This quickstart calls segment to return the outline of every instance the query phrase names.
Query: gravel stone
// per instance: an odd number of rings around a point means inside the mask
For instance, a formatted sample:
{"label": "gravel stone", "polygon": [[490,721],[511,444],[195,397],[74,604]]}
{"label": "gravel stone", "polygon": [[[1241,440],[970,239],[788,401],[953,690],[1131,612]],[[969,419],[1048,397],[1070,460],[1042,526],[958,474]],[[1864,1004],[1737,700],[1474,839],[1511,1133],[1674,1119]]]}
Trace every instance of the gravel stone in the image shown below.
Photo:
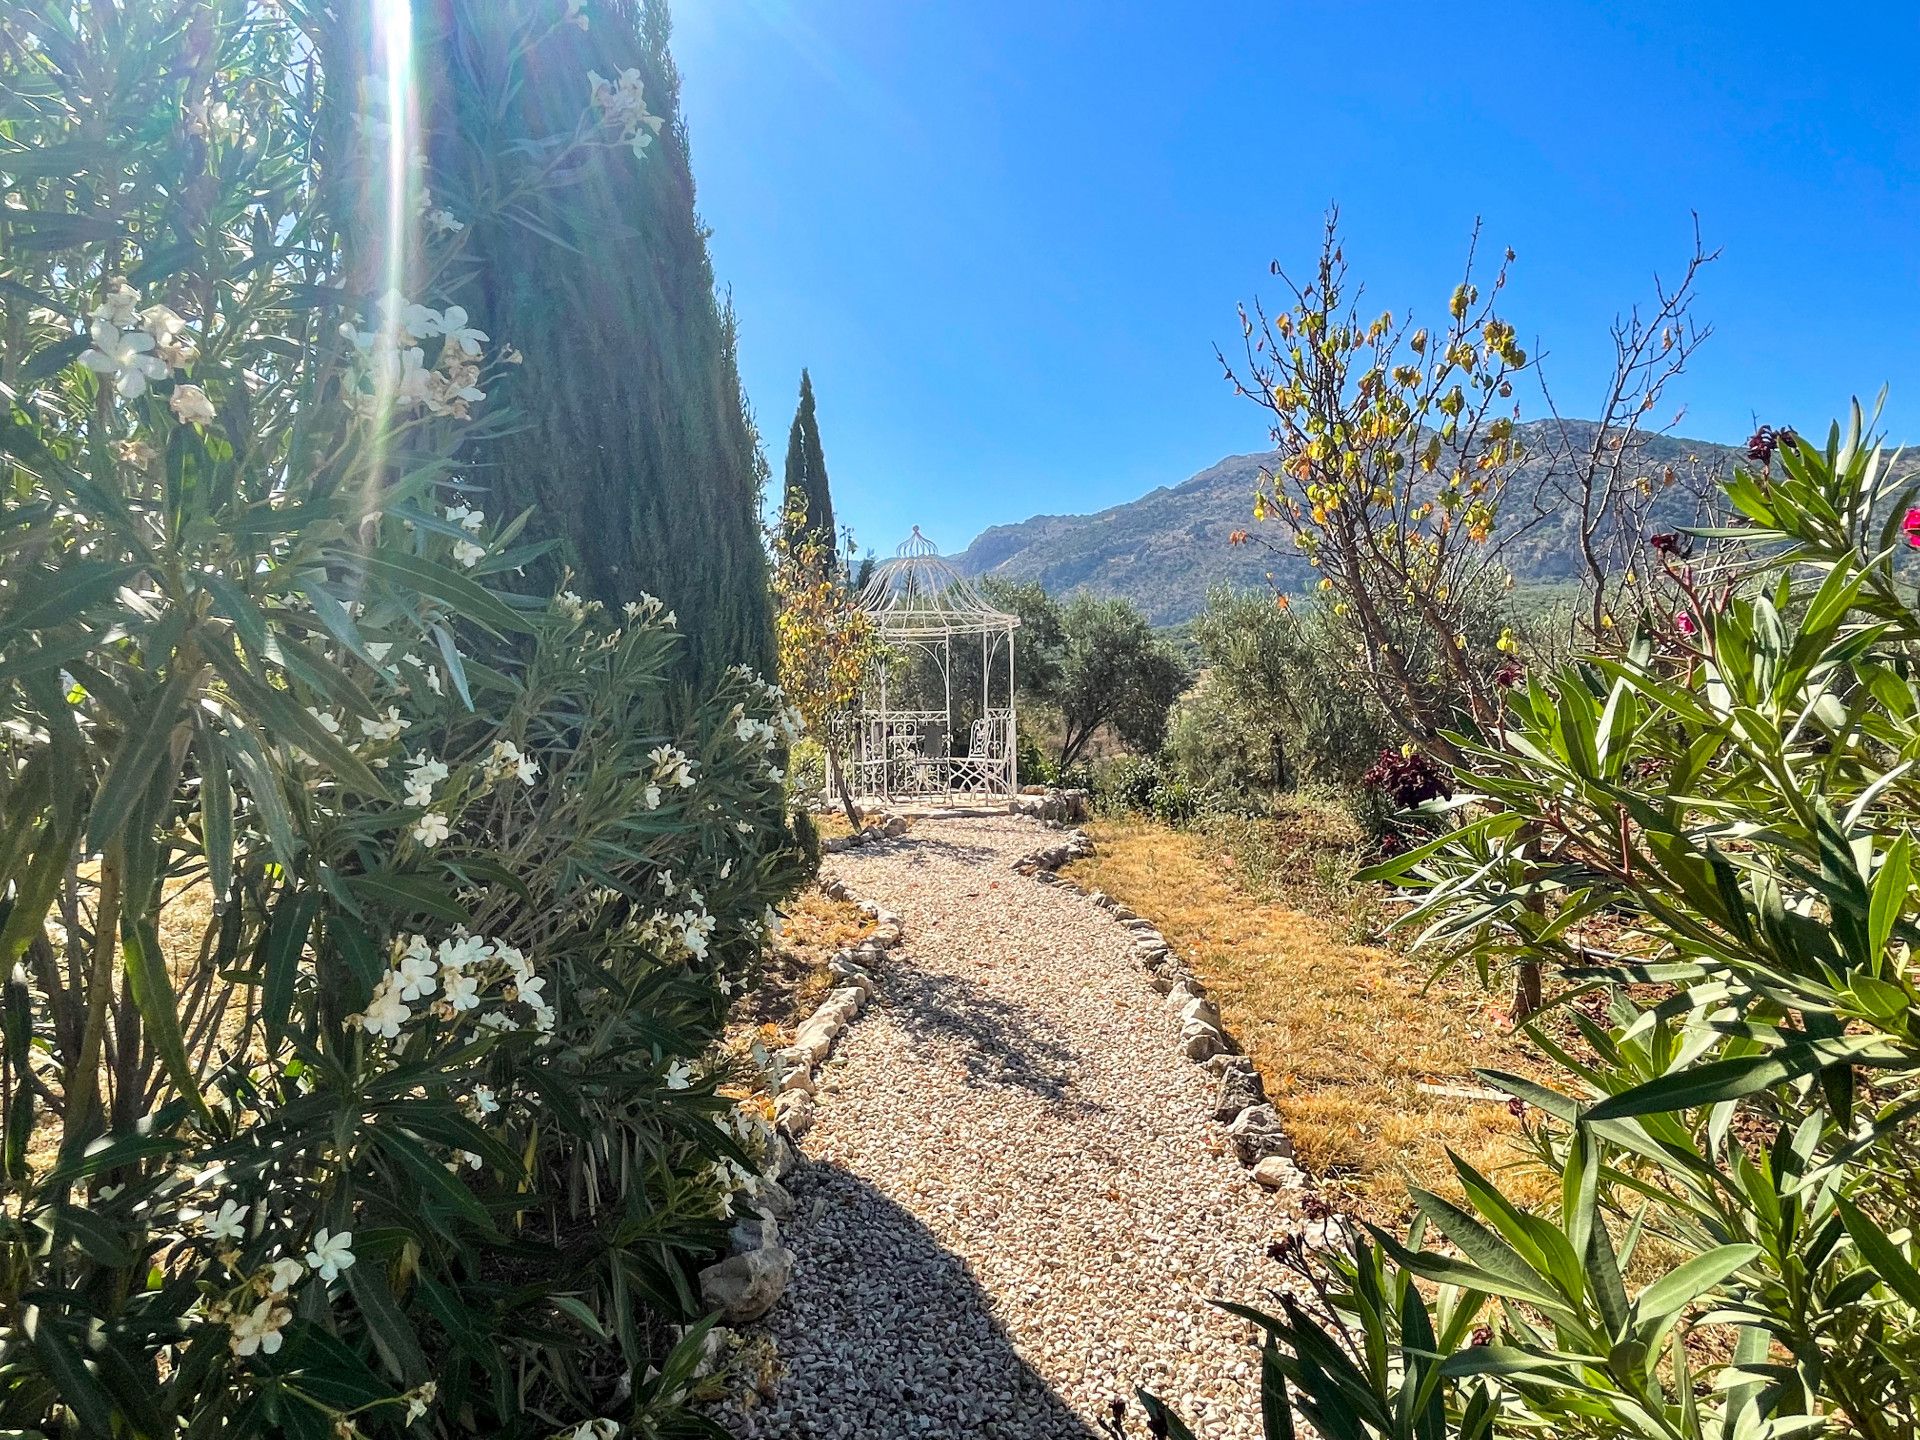
{"label": "gravel stone", "polygon": [[1212,1304],[1220,1298],[1268,1306],[1286,1277],[1267,1247],[1302,1228],[1299,1192],[1252,1185],[1214,1111],[1217,1077],[1179,1054],[1182,1026],[1138,964],[1133,933],[1077,887],[1035,884],[1009,868],[1047,842],[1038,821],[1014,818],[921,820],[907,840],[849,850],[831,862],[830,882],[899,914],[906,937],[861,1017],[840,1035],[817,1108],[797,1091],[780,1097],[788,1130],[803,1105],[814,1112],[787,1184],[797,1204],[780,1237],[795,1267],[785,1297],[754,1329],[771,1337],[783,1369],[765,1400],[724,1417],[738,1435],[798,1439],[987,1436],[1002,1440],[1097,1440],[1110,1403],[1142,1386],[1181,1410],[1201,1440],[1256,1440],[1258,1362],[1249,1327]]}

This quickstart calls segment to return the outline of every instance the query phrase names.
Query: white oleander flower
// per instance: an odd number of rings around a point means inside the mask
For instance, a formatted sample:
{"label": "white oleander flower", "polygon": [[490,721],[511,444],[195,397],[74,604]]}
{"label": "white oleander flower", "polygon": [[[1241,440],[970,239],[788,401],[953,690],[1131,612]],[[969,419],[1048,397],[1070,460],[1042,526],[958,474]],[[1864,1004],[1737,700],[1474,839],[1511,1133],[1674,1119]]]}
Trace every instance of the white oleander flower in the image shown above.
{"label": "white oleander flower", "polygon": [[448,779],[449,769],[444,763],[430,757],[423,751],[414,756],[404,782],[407,804],[423,808],[432,803],[434,787]]}
{"label": "white oleander flower", "polygon": [[438,967],[432,956],[409,953],[403,957],[397,969],[391,973],[394,992],[400,1000],[409,1002],[430,996],[438,987],[437,975]]}
{"label": "white oleander flower", "polygon": [[694,764],[686,755],[671,745],[662,745],[651,750],[648,757],[655,767],[656,778],[664,784],[676,785],[681,788],[689,788],[695,784],[693,773]]}
{"label": "white oleander flower", "polygon": [[665,1082],[669,1090],[682,1091],[689,1089],[692,1081],[692,1067],[688,1061],[681,1059],[674,1062],[665,1073]]}
{"label": "white oleander flower", "polygon": [[431,1404],[437,1397],[437,1383],[430,1380],[423,1383],[413,1391],[408,1391],[405,1397],[407,1407],[403,1424],[409,1425],[426,1415]]}
{"label": "white oleander flower", "polygon": [[315,1232],[310,1250],[305,1258],[309,1267],[325,1281],[332,1281],[355,1263],[355,1257],[351,1250],[353,1235],[351,1231],[344,1231],[334,1234],[324,1227]]}
{"label": "white oleander flower", "polygon": [[79,355],[80,364],[113,381],[117,393],[124,398],[136,398],[146,393],[149,381],[166,377],[169,369],[162,360],[150,353],[156,344],[151,336],[139,330],[123,330],[109,320],[96,320],[90,328],[91,347]]}
{"label": "white oleander flower", "polygon": [[265,1278],[270,1294],[280,1294],[290,1290],[308,1273],[300,1261],[289,1257],[282,1257],[271,1262],[265,1273]]}
{"label": "white oleander flower", "polygon": [[489,339],[487,333],[468,325],[468,313],[460,306],[454,305],[446,308],[441,317],[439,332],[445,339],[448,345],[457,348],[468,357],[478,357],[482,352],[483,343]]}
{"label": "white oleander flower", "polygon": [[438,953],[440,963],[443,969],[456,972],[463,972],[470,968],[482,964],[495,953],[494,946],[482,936],[462,935],[441,942]]}
{"label": "white oleander flower", "polygon": [[445,1001],[452,1010],[458,1013],[476,1009],[480,1002],[479,990],[480,982],[479,976],[457,970],[445,976]]}
{"label": "white oleander flower", "polygon": [[644,789],[643,800],[646,809],[650,810],[657,809],[661,802],[662,795],[661,786],[649,783]]}
{"label": "white oleander flower", "polygon": [[564,23],[571,24],[584,31],[589,28],[589,20],[584,11],[585,0],[566,0],[567,8]]}
{"label": "white oleander flower", "polygon": [[201,1233],[215,1244],[240,1240],[244,1234],[250,1208],[226,1199],[217,1212],[185,1211],[182,1217],[197,1220]]}
{"label": "white oleander flower", "polygon": [[466,540],[461,540],[454,543],[452,554],[457,563],[466,568],[472,568],[485,558],[488,552],[485,546]]}
{"label": "white oleander flower", "polygon": [[530,787],[535,784],[540,771],[539,763],[529,754],[522,752],[515,764],[515,773],[523,784]]}
{"label": "white oleander flower", "polygon": [[360,719],[359,725],[363,736],[375,741],[386,741],[396,738],[411,726],[411,722],[401,716],[397,708],[389,706],[384,717]]}
{"label": "white oleander flower", "polygon": [[410,832],[412,838],[421,845],[431,848],[445,841],[450,836],[450,824],[447,818],[437,812],[429,811],[420,816],[413,825]]}
{"label": "white oleander flower", "polygon": [[441,234],[458,233],[466,228],[465,224],[454,217],[452,213],[443,207],[438,207],[428,211],[426,219],[435,232]]}
{"label": "white oleander flower", "polygon": [[472,1092],[473,1105],[477,1114],[484,1117],[498,1112],[500,1108],[497,1098],[491,1088],[484,1085],[477,1085]]}
{"label": "white oleander flower", "polygon": [[497,946],[495,952],[496,958],[508,969],[517,983],[531,977],[534,973],[531,963],[520,949],[503,943]]}
{"label": "white oleander flower", "polygon": [[122,277],[113,277],[106,284],[101,305],[91,312],[90,320],[110,324],[121,329],[136,329],[139,300],[138,292]]}
{"label": "white oleander flower", "polygon": [[404,1000],[400,999],[392,983],[392,976],[390,972],[378,985],[360,1021],[362,1028],[374,1035],[388,1039],[397,1038],[403,1025],[411,1018],[411,1011]]}
{"label": "white oleander flower", "polygon": [[283,1337],[281,1333],[293,1316],[290,1308],[276,1304],[270,1297],[233,1323],[230,1334],[230,1346],[235,1356],[246,1357],[258,1352],[270,1355],[276,1353],[281,1347]]}
{"label": "white oleander flower", "polygon": [[337,717],[316,707],[308,706],[307,711],[328,734],[338,734],[340,730],[340,723]]}
{"label": "white oleander flower", "polygon": [[203,425],[212,423],[218,414],[214,405],[201,387],[190,384],[179,384],[174,387],[169,400],[170,408],[177,419],[184,423]]}

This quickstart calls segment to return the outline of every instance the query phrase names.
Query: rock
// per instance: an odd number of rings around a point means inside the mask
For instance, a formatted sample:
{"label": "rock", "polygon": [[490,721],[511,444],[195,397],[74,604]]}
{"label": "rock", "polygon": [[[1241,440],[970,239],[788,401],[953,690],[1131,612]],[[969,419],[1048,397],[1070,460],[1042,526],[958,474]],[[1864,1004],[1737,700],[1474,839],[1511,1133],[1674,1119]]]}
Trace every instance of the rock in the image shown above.
{"label": "rock", "polygon": [[843,1013],[846,1019],[850,1020],[858,1015],[864,1006],[866,991],[859,986],[851,984],[831,991],[827,1000],[823,1002],[822,1009],[832,1008],[836,1013]]}
{"label": "rock", "polygon": [[797,1167],[798,1157],[793,1145],[776,1130],[769,1140],[766,1158],[767,1174],[777,1181],[784,1180]]}
{"label": "rock", "polygon": [[842,1018],[821,1011],[803,1023],[796,1032],[793,1049],[802,1052],[810,1063],[816,1063],[826,1058],[844,1025]]}
{"label": "rock", "polygon": [[756,1178],[752,1187],[749,1203],[751,1209],[774,1220],[784,1220],[790,1218],[794,1212],[794,1202],[791,1195],[777,1179],[766,1174]]}
{"label": "rock", "polygon": [[1350,1232],[1345,1222],[1336,1216],[1329,1216],[1322,1219],[1307,1222],[1301,1232],[1301,1238],[1306,1247],[1318,1249],[1334,1249],[1345,1248],[1349,1240]]}
{"label": "rock", "polygon": [[742,1324],[761,1317],[777,1302],[787,1285],[793,1267],[792,1253],[775,1242],[724,1259],[699,1272],[699,1285],[702,1302],[711,1309],[719,1310],[729,1324]]}
{"label": "rock", "polygon": [[1264,1105],[1267,1101],[1262,1080],[1249,1061],[1240,1056],[1216,1057],[1233,1062],[1221,1069],[1212,1116],[1215,1121],[1229,1122],[1249,1108]]}
{"label": "rock", "polygon": [[908,831],[908,823],[904,817],[894,816],[887,819],[882,828],[882,835],[891,838],[896,838],[906,835]]}
{"label": "rock", "polygon": [[854,966],[849,966],[844,969],[832,971],[842,983],[842,988],[853,988],[859,991],[863,999],[870,998],[876,988],[874,980],[866,971]]}
{"label": "rock", "polygon": [[1180,1051],[1189,1059],[1203,1061],[1228,1049],[1224,1036],[1217,1029],[1200,1022],[1191,1022],[1183,1028],[1180,1038]]}
{"label": "rock", "polygon": [[1212,1001],[1196,995],[1180,1008],[1179,1015],[1184,1024],[1196,1022],[1203,1023],[1217,1029],[1222,1028],[1220,1013]]}
{"label": "rock", "polygon": [[[1205,988],[1190,975],[1182,972],[1171,989],[1167,993],[1163,1003],[1169,1011],[1178,1015],[1196,1000],[1205,1000]],[[1206,1023],[1218,1026],[1217,1016],[1207,1019]]]}
{"label": "rock", "polygon": [[1149,970],[1149,977],[1150,983],[1154,989],[1163,995],[1167,994],[1174,988],[1178,978],[1171,970],[1165,969]]}
{"label": "rock", "polygon": [[1253,1167],[1252,1178],[1259,1184],[1269,1189],[1276,1190],[1304,1188],[1306,1181],[1306,1176],[1291,1159],[1280,1155],[1270,1155],[1259,1160]]}
{"label": "rock", "polygon": [[796,1142],[805,1135],[812,1125],[815,1114],[815,1103],[810,1092],[794,1090],[782,1094],[776,1101],[776,1121],[791,1140]]}
{"label": "rock", "polygon": [[1270,1104],[1259,1104],[1243,1110],[1228,1127],[1228,1138],[1242,1163],[1251,1166],[1270,1156],[1292,1158],[1292,1147],[1281,1126],[1277,1114]]}
{"label": "rock", "polygon": [[813,1094],[816,1084],[810,1063],[802,1061],[788,1066],[782,1075],[779,1088],[782,1094],[794,1093]]}

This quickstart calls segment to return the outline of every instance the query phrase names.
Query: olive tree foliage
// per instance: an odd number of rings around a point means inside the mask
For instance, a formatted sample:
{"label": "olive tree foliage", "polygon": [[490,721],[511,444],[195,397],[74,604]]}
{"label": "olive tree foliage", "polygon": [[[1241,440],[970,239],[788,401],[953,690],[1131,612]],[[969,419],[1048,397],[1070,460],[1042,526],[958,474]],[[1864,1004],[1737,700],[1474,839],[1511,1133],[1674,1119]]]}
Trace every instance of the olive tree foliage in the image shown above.
{"label": "olive tree foliage", "polygon": [[1194,623],[1193,636],[1199,652],[1200,682],[1178,703],[1170,726],[1167,760],[1185,782],[1239,808],[1263,808],[1282,792],[1307,784],[1353,786],[1397,730],[1366,693],[1354,694],[1342,656],[1349,639],[1329,604],[1318,599],[1300,603],[1265,592],[1220,586],[1210,591],[1206,608]]}
{"label": "olive tree foliage", "polygon": [[[547,1436],[560,1426],[648,1435],[712,1433],[687,1400],[703,1337],[692,1274],[718,1247],[768,1134],[717,1090],[731,1075],[704,1059],[785,882],[776,745],[794,720],[772,687],[738,670],[686,698],[673,615],[637,588],[620,606],[519,589],[522,568],[544,557],[466,463],[515,398],[514,314],[469,314],[441,291],[470,224],[421,191],[400,116],[370,108],[381,67],[356,7],[106,0],[8,9],[0,23],[0,579],[0,1431],[51,1436]],[[545,155],[557,168],[612,150],[634,164],[635,105],[583,92],[580,125]],[[399,151],[396,210],[365,211],[379,165]],[[569,13],[558,6],[519,37],[532,62]],[[411,238],[377,265],[365,251],[391,224]],[[531,182],[514,201],[535,217],[554,195]]]}
{"label": "olive tree foliage", "polygon": [[1074,763],[1100,728],[1110,725],[1121,740],[1139,754],[1156,754],[1164,741],[1170,709],[1188,682],[1186,668],[1171,646],[1157,635],[1142,614],[1127,601],[1075,596],[1061,612],[1065,641],[1055,696],[1064,726],[1059,759],[1062,767]]}
{"label": "olive tree foliage", "polygon": [[[1106,726],[1137,753],[1156,754],[1165,738],[1169,711],[1187,684],[1187,671],[1179,656],[1133,605],[1122,599],[1076,595],[1063,605],[1036,583],[992,580],[986,585],[987,596],[1021,618],[1015,634],[1016,676],[1022,703],[1041,707],[1059,719],[1061,734],[1058,762],[1063,768],[1081,758],[1093,737]],[[962,658],[956,649],[955,694],[965,679],[978,694],[980,657]]]}
{"label": "olive tree foliage", "polygon": [[1414,1191],[1419,1220],[1404,1236],[1370,1226],[1328,1270],[1294,1255],[1315,1283],[1272,1314],[1239,1311],[1266,1332],[1263,1392],[1269,1434],[1292,1435],[1294,1407],[1320,1434],[1419,1440],[1539,1433],[1677,1440],[1837,1435],[1896,1440],[1920,1429],[1920,948],[1913,757],[1920,752],[1920,605],[1896,558],[1920,541],[1913,489],[1897,484],[1858,407],[1819,447],[1788,435],[1723,489],[1736,523],[1721,538],[1747,547],[1745,579],[1708,578],[1671,551],[1656,570],[1678,623],[1512,689],[1493,734],[1451,736],[1461,758],[1450,830],[1377,870],[1413,900],[1403,922],[1442,964],[1530,960],[1557,980],[1562,1023],[1529,1031],[1555,1069],[1550,1078],[1482,1074],[1524,1106],[1533,1159],[1560,1177],[1557,1200],[1526,1204],[1457,1159],[1461,1200]]}

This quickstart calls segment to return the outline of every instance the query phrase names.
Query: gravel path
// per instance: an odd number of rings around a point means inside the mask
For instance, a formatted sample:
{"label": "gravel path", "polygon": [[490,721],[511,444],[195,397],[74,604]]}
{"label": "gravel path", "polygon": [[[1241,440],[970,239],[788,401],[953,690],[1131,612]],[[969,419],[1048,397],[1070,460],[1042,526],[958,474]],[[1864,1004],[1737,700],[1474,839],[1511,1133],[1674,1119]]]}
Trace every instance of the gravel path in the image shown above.
{"label": "gravel path", "polygon": [[1083,897],[1015,875],[1009,865],[1051,836],[1033,820],[996,818],[923,821],[909,839],[832,856],[828,871],[903,918],[907,942],[887,963],[874,1004],[850,1029],[824,1073],[817,1121],[802,1143],[805,1161],[788,1182],[798,1203],[783,1240],[797,1255],[792,1284],[766,1322],[786,1369],[774,1397],[740,1424],[742,1434],[766,1437],[993,1437],[997,1440],[1092,1440],[1112,1400],[1143,1386],[1177,1403],[1204,1439],[1257,1435],[1257,1360],[1248,1327],[1210,1305],[1215,1297],[1260,1301],[1281,1276],[1266,1247],[1298,1223],[1290,1196],[1262,1191],[1224,1148],[1224,1128],[1207,1121],[1213,1079],[1174,1049],[1179,1028],[1134,962],[1125,930]]}

